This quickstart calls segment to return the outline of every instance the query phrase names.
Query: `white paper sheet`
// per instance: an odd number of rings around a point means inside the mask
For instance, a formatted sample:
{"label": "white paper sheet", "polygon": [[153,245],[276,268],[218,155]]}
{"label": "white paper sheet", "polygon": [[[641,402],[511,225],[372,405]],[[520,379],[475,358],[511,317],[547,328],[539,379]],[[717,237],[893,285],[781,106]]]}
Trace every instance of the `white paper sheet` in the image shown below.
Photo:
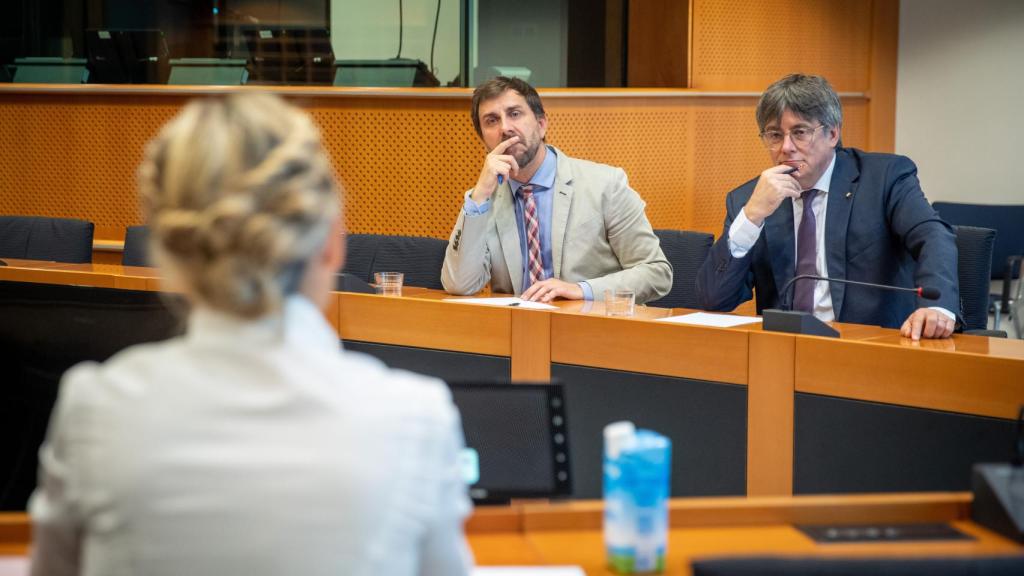
{"label": "white paper sheet", "polygon": [[659,319],[659,321],[682,324],[718,327],[731,327],[760,322],[762,321],[761,317],[738,316],[723,314],[717,314],[702,312],[698,312],[679,316],[675,316]]}
{"label": "white paper sheet", "polygon": [[586,576],[581,567],[575,566],[488,566],[482,567],[478,566],[473,569],[471,576]]}
{"label": "white paper sheet", "polygon": [[30,564],[28,556],[0,556],[0,576],[27,576],[30,572]]}
{"label": "white paper sheet", "polygon": [[549,310],[558,309],[558,307],[548,304],[523,300],[517,297],[492,297],[490,298],[447,298],[443,301],[473,304],[486,305],[502,307],[518,307],[526,309],[538,309]]}

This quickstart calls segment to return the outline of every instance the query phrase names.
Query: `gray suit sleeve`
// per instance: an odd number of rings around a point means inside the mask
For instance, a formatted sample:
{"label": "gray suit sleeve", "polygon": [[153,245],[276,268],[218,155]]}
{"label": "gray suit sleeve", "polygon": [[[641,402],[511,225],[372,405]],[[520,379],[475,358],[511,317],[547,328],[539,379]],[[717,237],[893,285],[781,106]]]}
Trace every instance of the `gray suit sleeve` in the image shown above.
{"label": "gray suit sleeve", "polygon": [[616,181],[609,186],[610,191],[603,208],[608,241],[623,270],[600,277],[586,280],[593,289],[595,299],[603,299],[604,290],[610,289],[629,288],[635,290],[637,303],[644,303],[664,296],[671,289],[673,271],[645,214],[645,204],[638,194],[629,185],[624,171],[616,168]]}
{"label": "gray suit sleeve", "polygon": [[487,231],[492,221],[494,210],[493,208],[484,214],[470,217],[462,208],[449,240],[441,273],[442,284],[447,292],[458,295],[470,295],[478,293],[490,280],[490,259],[486,242]]}

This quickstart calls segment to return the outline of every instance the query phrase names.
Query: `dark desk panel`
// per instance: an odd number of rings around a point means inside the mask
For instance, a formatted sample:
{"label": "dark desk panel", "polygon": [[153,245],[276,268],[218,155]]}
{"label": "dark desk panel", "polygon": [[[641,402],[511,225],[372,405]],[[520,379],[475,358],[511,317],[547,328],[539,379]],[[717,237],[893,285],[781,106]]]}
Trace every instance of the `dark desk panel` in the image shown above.
{"label": "dark desk panel", "polygon": [[572,470],[574,475],[574,497],[579,498],[601,498],[602,473],[603,427],[614,420],[631,420],[639,427],[652,429],[669,437],[673,441],[672,462],[672,496],[742,495],[746,493],[747,389],[743,386],[555,363],[551,376],[565,384]]}
{"label": "dark desk panel", "polygon": [[969,490],[971,466],[977,462],[1003,462],[1011,460],[1016,424],[1010,420],[801,393],[797,393],[795,400],[795,425],[794,492],[798,494],[825,493],[938,491]]}
{"label": "dark desk panel", "polygon": [[506,381],[510,380],[511,368],[511,360],[507,357],[404,346],[354,341],[343,341],[344,347],[348,350],[366,353],[378,358],[390,367],[403,369],[440,378],[447,381],[478,381],[485,380]]}

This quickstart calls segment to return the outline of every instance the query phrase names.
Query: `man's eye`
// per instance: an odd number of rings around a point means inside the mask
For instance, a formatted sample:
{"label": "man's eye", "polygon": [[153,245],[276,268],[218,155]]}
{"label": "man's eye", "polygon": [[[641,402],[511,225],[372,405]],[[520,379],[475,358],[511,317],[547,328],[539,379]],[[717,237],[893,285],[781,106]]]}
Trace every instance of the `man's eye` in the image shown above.
{"label": "man's eye", "polygon": [[777,132],[769,131],[770,132],[766,132],[766,134],[767,138],[773,141],[777,140],[781,140],[783,136],[781,132]]}
{"label": "man's eye", "polygon": [[520,116],[521,113],[518,111],[512,111],[510,114],[511,117],[516,117]]}
{"label": "man's eye", "polygon": [[791,135],[795,138],[802,138],[808,135],[808,130],[804,128],[797,128],[791,131]]}

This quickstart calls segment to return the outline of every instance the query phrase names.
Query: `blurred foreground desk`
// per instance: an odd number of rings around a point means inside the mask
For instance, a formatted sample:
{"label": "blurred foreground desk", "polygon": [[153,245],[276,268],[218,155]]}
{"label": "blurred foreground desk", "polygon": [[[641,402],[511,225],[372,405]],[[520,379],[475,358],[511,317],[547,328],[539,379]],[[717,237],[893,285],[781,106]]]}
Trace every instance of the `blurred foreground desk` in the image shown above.
{"label": "blurred foreground desk", "polygon": [[[552,312],[451,303],[442,292],[406,287],[403,298],[335,292],[325,313],[348,347],[373,353],[388,363],[452,379],[562,380],[567,388],[576,496],[586,498],[599,496],[601,425],[623,417],[667,434],[673,439],[673,494],[677,496],[766,495],[967,489],[972,462],[1010,460],[1015,416],[1024,399],[1024,341],[957,335],[948,340],[911,342],[890,329],[837,323],[842,338],[832,339],[763,332],[758,324],[735,328],[715,328],[668,324],[657,319],[687,311],[639,307],[635,318],[606,318],[602,303],[563,302]],[[152,290],[160,283],[153,270],[106,265],[72,265],[11,260],[0,272],[0,279]]]}
{"label": "blurred foreground desk", "polygon": [[[667,576],[687,576],[691,559],[721,556],[774,555],[853,557],[876,556],[929,557],[1021,555],[1024,548],[969,521],[970,494],[963,493],[921,493],[847,496],[825,496],[673,499],[670,511],[671,528],[666,572]],[[563,504],[535,504],[477,508],[467,524],[467,535],[478,565],[535,565],[568,564],[581,565],[589,576],[612,574],[605,567],[601,527],[602,509],[601,501],[581,501]],[[916,523],[949,523],[974,539],[954,541],[818,545],[796,529],[793,524],[912,524]],[[25,555],[31,538],[31,530],[25,514],[0,514],[0,555]]]}

